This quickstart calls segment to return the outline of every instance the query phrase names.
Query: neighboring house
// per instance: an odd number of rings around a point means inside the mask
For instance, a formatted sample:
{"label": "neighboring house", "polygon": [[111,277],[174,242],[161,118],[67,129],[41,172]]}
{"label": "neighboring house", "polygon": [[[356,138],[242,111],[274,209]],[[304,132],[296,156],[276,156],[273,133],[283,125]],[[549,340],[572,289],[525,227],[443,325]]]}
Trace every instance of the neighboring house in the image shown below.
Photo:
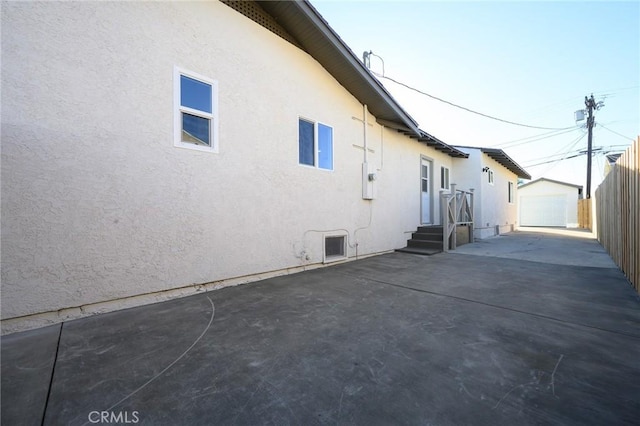
{"label": "neighboring house", "polygon": [[530,175],[501,149],[476,147],[456,146],[460,150],[467,153],[469,157],[463,160],[455,159],[453,163],[456,178],[450,181],[457,184],[457,189],[474,189],[474,238],[481,239],[489,237],[514,230],[517,224],[517,184],[518,178],[531,179]]}
{"label": "neighboring house", "polygon": [[606,161],[604,165],[604,176],[608,175],[608,173],[612,170],[615,165],[617,161],[622,155],[622,153],[613,153],[615,154],[611,154],[605,155]]}
{"label": "neighboring house", "polygon": [[405,246],[408,235],[420,225],[439,223],[440,170],[451,170],[451,182],[468,167],[474,177],[467,183],[483,195],[490,190],[476,182],[486,164],[496,171],[496,189],[517,175],[486,155],[480,160],[448,145],[422,131],[307,1],[207,2],[5,2],[2,9],[2,325],[5,332],[259,279],[298,271],[336,261],[381,253]]}
{"label": "neighboring house", "polygon": [[519,218],[521,226],[574,227],[578,227],[578,200],[582,198],[582,186],[545,178],[542,178],[520,185],[518,189],[519,193]]}

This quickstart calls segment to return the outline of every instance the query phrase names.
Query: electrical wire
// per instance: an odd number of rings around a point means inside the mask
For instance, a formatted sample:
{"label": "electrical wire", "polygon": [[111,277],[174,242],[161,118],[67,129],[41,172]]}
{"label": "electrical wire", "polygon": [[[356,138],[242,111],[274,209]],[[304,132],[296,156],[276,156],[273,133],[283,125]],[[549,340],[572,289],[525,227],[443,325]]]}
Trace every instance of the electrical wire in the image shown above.
{"label": "electrical wire", "polygon": [[532,136],[498,144],[493,147],[508,148],[523,145],[530,143],[535,142],[542,140],[551,138],[572,132],[581,128],[579,127],[573,127],[568,130],[560,131],[554,131]]}
{"label": "electrical wire", "polygon": [[569,154],[574,147],[584,136],[582,133],[578,138],[573,140],[561,148],[553,154],[527,161],[524,162],[525,165],[531,162],[537,162],[541,160],[545,160],[553,158],[558,156],[565,155]]}
{"label": "electrical wire", "polygon": [[513,125],[535,129],[548,130],[566,130],[574,127],[556,128],[535,126],[511,121],[499,118],[473,110],[471,109],[454,103],[432,95],[391,78],[375,72],[370,71],[375,75],[393,82],[399,85],[421,94],[452,106],[466,111],[483,117],[502,122]]}
{"label": "electrical wire", "polygon": [[634,141],[634,139],[628,137],[610,129],[601,124],[598,123],[599,127],[600,127],[610,132],[623,138],[627,140]]}
{"label": "electrical wire", "polygon": [[539,163],[526,166],[527,167],[535,167],[546,164],[555,163],[550,167],[545,170],[541,175],[543,175],[547,173],[560,162],[569,159],[577,157],[585,154],[578,154],[569,156],[569,154],[575,145],[577,145],[584,137],[587,133],[583,133],[579,138],[572,142],[571,146],[563,156],[562,158],[558,159],[551,160]]}

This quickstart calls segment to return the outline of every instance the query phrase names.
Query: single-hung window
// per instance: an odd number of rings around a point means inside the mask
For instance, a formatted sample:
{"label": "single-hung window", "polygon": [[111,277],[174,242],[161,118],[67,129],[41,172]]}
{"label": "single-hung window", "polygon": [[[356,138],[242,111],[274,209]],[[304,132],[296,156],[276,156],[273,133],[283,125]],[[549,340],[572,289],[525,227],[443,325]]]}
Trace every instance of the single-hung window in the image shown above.
{"label": "single-hung window", "polygon": [[299,164],[306,165],[328,170],[333,170],[333,129],[329,126],[323,124],[300,118],[299,121]]}
{"label": "single-hung window", "polygon": [[175,118],[174,145],[182,147],[206,151],[217,152],[217,82],[189,71],[175,68],[174,76]]}
{"label": "single-hung window", "polygon": [[449,188],[449,170],[448,168],[443,166],[442,168],[441,166],[441,189],[448,190]]}

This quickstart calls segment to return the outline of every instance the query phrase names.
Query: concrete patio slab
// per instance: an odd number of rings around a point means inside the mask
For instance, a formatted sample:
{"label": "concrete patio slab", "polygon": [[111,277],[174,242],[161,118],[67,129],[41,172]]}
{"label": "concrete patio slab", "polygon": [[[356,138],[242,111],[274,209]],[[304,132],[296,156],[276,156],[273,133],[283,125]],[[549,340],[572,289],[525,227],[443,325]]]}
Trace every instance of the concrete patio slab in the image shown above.
{"label": "concrete patio slab", "polygon": [[1,413],[0,419],[4,425],[38,425],[42,423],[47,402],[60,333],[61,324],[23,333],[18,333],[2,337],[0,348],[1,380],[1,397],[0,401]]}
{"label": "concrete patio slab", "polygon": [[611,258],[595,238],[594,234],[588,230],[573,228],[557,228],[521,227],[515,232],[504,234],[458,247],[453,253],[462,254],[467,254],[524,260],[555,264],[609,268],[617,267]]}
{"label": "concrete patio slab", "polygon": [[[619,270],[465,254],[440,254],[431,257],[394,253],[166,302],[64,323],[44,424],[88,425],[104,414],[123,423],[188,425],[233,424],[526,424],[634,424],[640,416],[640,301]],[[30,408],[5,389],[5,372],[19,371],[19,359],[5,360],[5,351],[20,352],[14,346],[41,345],[39,351],[51,355],[53,349],[34,331],[3,337],[2,419],[7,403],[27,418]],[[590,250],[591,245],[568,243],[572,250]]]}

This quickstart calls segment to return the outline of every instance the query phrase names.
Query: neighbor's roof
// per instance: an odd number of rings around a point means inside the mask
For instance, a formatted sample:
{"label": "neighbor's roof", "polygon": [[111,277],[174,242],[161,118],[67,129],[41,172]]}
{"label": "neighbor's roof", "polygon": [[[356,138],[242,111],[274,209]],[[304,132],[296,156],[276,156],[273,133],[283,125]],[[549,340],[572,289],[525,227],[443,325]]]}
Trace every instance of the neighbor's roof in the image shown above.
{"label": "neighbor's roof", "polygon": [[455,148],[477,149],[486,154],[491,158],[499,163],[506,168],[514,173],[519,177],[525,179],[531,179],[531,175],[505,153],[502,149],[495,148],[475,147],[469,146],[456,146]]}
{"label": "neighbor's roof", "polygon": [[453,157],[468,157],[466,153],[460,151],[419,129],[415,121],[398,103],[374,75],[370,72],[353,52],[329,25],[315,8],[306,0],[296,1],[256,1],[260,6],[276,20],[278,24],[288,32],[302,48],[320,63],[335,79],[363,104],[367,105],[368,109],[377,119],[380,124],[397,130]]}
{"label": "neighbor's roof", "polygon": [[584,187],[583,186],[565,182],[550,179],[546,178],[540,178],[521,185],[519,185],[519,188],[525,187],[534,184],[544,181],[553,183],[566,186],[582,189]]}
{"label": "neighbor's roof", "polygon": [[622,153],[613,153],[615,154],[610,154],[606,155],[607,161],[611,164],[612,164],[616,163],[618,159],[622,156]]}

